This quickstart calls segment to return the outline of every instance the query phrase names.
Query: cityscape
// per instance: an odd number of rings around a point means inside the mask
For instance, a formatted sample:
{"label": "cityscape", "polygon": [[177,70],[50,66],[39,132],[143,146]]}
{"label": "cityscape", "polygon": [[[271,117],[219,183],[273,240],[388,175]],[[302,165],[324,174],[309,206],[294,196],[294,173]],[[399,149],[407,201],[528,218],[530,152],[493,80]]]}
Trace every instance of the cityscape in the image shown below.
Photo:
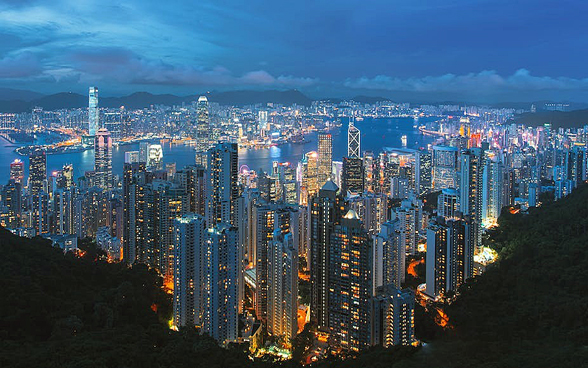
{"label": "cityscape", "polygon": [[[5,259],[0,265],[5,301],[0,303],[0,366],[209,367],[341,367],[580,366],[586,363],[587,289],[588,117],[585,80],[571,66],[569,77],[537,77],[518,67],[510,77],[501,77],[514,67],[507,61],[496,61],[496,71],[484,69],[478,74],[456,62],[441,77],[430,77],[439,68],[405,60],[406,70],[420,68],[430,76],[392,77],[385,74],[401,64],[390,50],[366,52],[364,42],[388,49],[376,31],[382,19],[372,12],[374,33],[360,42],[344,30],[350,49],[339,40],[317,44],[299,26],[277,24],[274,5],[245,10],[234,3],[235,13],[205,4],[209,20],[184,25],[189,16],[176,13],[160,29],[169,33],[164,43],[152,33],[153,47],[140,42],[129,53],[117,49],[116,33],[138,37],[100,15],[108,26],[97,32],[90,17],[83,17],[88,35],[77,29],[72,14],[54,24],[66,44],[68,27],[89,40],[114,43],[111,49],[88,50],[83,42],[72,41],[81,51],[73,56],[34,60],[42,70],[23,77],[18,66],[28,66],[29,51],[5,57],[0,45],[0,247]],[[241,56],[216,49],[243,38],[221,15],[272,21],[250,45],[268,60],[202,67],[172,66],[174,47],[201,47],[198,52],[239,60]],[[32,8],[29,24],[18,6],[0,2],[0,38],[25,24],[46,28],[47,7]],[[467,11],[426,1],[415,8],[399,6],[400,14],[442,13]],[[285,37],[283,27],[301,32],[300,40],[292,40],[290,60],[280,55],[286,47],[272,37]],[[421,55],[412,44],[423,41],[411,24],[403,23],[407,36],[406,55]],[[310,14],[303,25],[336,39],[339,35]],[[348,27],[364,35],[370,23],[358,15]],[[186,41],[177,28],[193,31],[201,26],[202,40]],[[478,61],[488,56],[470,44],[462,46]],[[227,28],[227,35],[208,35],[215,21]],[[294,71],[269,73],[278,61]],[[444,41],[422,47],[437,53]],[[21,44],[34,38],[23,27]],[[255,36],[260,30],[252,26],[241,31]],[[506,44],[510,34],[492,34]],[[321,4],[307,7],[328,15]],[[144,24],[130,18],[129,22],[145,31]],[[390,60],[388,67],[375,60],[381,56]],[[432,36],[439,25],[432,24],[426,33]],[[365,66],[364,76],[349,73]],[[72,13],[86,11],[83,4]]]}

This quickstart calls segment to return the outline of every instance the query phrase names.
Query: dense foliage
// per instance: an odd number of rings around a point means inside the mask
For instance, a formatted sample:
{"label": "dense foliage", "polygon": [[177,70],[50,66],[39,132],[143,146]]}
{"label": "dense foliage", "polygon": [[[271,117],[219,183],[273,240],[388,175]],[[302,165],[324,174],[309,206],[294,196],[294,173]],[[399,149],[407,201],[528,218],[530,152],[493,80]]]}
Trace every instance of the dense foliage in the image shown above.
{"label": "dense foliage", "polygon": [[[443,307],[449,316],[450,328],[436,334],[433,326],[421,325],[425,333],[419,333],[428,342],[421,348],[400,347],[392,349],[375,348],[342,362],[334,358],[317,364],[322,367],[582,367],[588,359],[588,222],[588,187],[583,186],[565,199],[547,204],[526,214],[504,214],[499,221],[500,226],[490,234],[489,243],[500,253],[500,260],[481,276],[467,282],[456,301]],[[161,280],[144,266],[130,268],[97,260],[96,252],[88,251],[83,259],[63,254],[40,239],[28,240],[16,237],[0,228],[0,286],[4,294],[0,301],[0,366],[5,367],[224,367],[269,366],[266,362],[251,363],[241,348],[221,349],[211,339],[189,331],[173,332],[167,328],[170,312],[170,298],[161,289]],[[297,359],[301,359],[310,343],[308,331],[295,341]],[[431,316],[419,308],[417,316],[418,323],[430,322]],[[296,366],[293,362],[282,366]]]}

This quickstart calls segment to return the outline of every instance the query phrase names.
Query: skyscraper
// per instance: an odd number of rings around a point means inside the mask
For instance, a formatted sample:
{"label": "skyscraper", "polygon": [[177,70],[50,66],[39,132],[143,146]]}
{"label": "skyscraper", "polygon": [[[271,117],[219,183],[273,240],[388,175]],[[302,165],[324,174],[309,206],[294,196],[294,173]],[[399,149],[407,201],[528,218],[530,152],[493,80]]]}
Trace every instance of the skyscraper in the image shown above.
{"label": "skyscraper", "polygon": [[456,217],[457,213],[459,209],[459,195],[457,190],[452,188],[447,188],[442,190],[438,197],[437,202],[437,215],[448,219]]}
{"label": "skyscraper", "polygon": [[348,144],[347,151],[348,151],[347,155],[349,158],[358,159],[361,157],[360,130],[356,127],[355,127],[354,123],[351,119],[349,123],[348,134]]}
{"label": "skyscraper", "polygon": [[149,264],[152,258],[150,250],[152,241],[149,237],[149,225],[148,216],[151,204],[147,202],[147,186],[152,180],[151,173],[146,172],[145,162],[125,162],[123,169],[123,261],[128,264],[132,264],[137,261]]}
{"label": "skyscraper", "polygon": [[343,194],[346,195],[348,192],[352,194],[362,194],[364,191],[364,178],[365,178],[363,162],[361,158],[344,157],[343,160],[342,186],[341,189]]}
{"label": "skyscraper", "polygon": [[95,135],[94,153],[95,159],[94,169],[95,173],[96,185],[104,190],[108,190],[112,188],[112,139],[108,130],[102,128],[97,131]]}
{"label": "skyscraper", "polygon": [[211,144],[210,135],[211,135],[210,128],[209,113],[208,100],[206,96],[199,96],[197,104],[197,117],[196,136],[197,152],[205,152],[209,149]]}
{"label": "skyscraper", "polygon": [[206,187],[206,212],[207,225],[211,227],[218,223],[223,222],[233,225],[236,224],[236,206],[239,195],[238,178],[238,149],[236,143],[218,143],[208,151],[208,184]]}
{"label": "skyscraper", "polygon": [[396,219],[382,224],[380,232],[373,239],[374,244],[373,261],[373,274],[374,292],[377,287],[388,285],[393,285],[399,289],[405,280],[406,247],[403,234],[399,219]]}
{"label": "skyscraper", "polygon": [[381,345],[387,348],[392,346],[401,345],[410,346],[416,341],[414,335],[414,313],[415,297],[413,292],[409,289],[400,290],[392,285],[388,285],[378,288],[376,295],[372,300],[372,308],[371,312],[372,320],[372,345]]}
{"label": "skyscraper", "polygon": [[16,181],[14,182],[22,185],[24,180],[24,163],[19,159],[15,159],[10,165],[10,179]]}
{"label": "skyscraper", "polygon": [[89,87],[89,96],[88,119],[89,124],[88,135],[90,136],[94,136],[100,127],[99,122],[99,118],[98,95],[98,87]]}
{"label": "skyscraper", "polygon": [[470,241],[475,248],[481,246],[482,232],[482,217],[483,195],[483,181],[484,151],[480,148],[473,148],[462,152],[461,157],[460,203],[460,211],[465,215],[469,216],[471,220],[471,231],[469,235],[471,237]]}
{"label": "skyscraper", "polygon": [[370,346],[371,342],[370,333],[370,302],[372,294],[372,246],[368,240],[368,236],[356,212],[350,209],[341,220],[340,224],[335,225],[331,234],[329,247],[328,302],[329,342],[333,347],[351,351],[358,351]]}
{"label": "skyscraper", "polygon": [[318,161],[317,174],[318,186],[321,187],[331,178],[332,166],[332,138],[331,134],[318,134]]}
{"label": "skyscraper", "polygon": [[309,203],[311,216],[310,223],[310,248],[311,288],[311,320],[317,323],[319,329],[325,330],[329,329],[328,292],[330,285],[329,279],[331,234],[334,230],[334,227],[341,222],[345,209],[345,205],[344,198],[336,193],[340,190],[331,180],[323,185],[317,197],[312,198],[310,205]]}
{"label": "skyscraper", "polygon": [[147,161],[147,168],[152,171],[163,170],[163,147],[159,144],[152,144],[148,146]]}
{"label": "skyscraper", "polygon": [[47,167],[46,154],[44,150],[36,149],[29,157],[29,193],[32,195],[36,195],[43,192],[46,192],[47,182]]}
{"label": "skyscraper", "polygon": [[457,188],[458,186],[457,176],[458,166],[458,150],[456,147],[442,146],[434,146],[432,156],[433,165],[432,178],[432,186],[434,191],[436,191],[447,188]]}

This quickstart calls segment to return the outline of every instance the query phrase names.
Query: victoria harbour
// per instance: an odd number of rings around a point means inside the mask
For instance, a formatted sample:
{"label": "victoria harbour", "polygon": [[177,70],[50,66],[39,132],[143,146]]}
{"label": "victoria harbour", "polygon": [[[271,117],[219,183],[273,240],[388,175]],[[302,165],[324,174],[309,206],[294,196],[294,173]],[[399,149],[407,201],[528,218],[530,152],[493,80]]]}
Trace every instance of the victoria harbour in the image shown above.
{"label": "victoria harbour", "polygon": [[[405,118],[366,118],[361,121],[355,122],[362,132],[362,149],[377,152],[384,147],[402,147],[402,136],[407,136],[407,148],[420,149],[434,142],[435,137],[423,134],[415,127],[413,117]],[[239,150],[239,165],[246,165],[253,170],[262,169],[269,172],[274,161],[283,162],[298,162],[306,152],[317,150],[317,133],[311,133],[306,136],[307,143],[299,144],[289,143],[267,148],[243,148]],[[47,156],[47,169],[49,173],[60,170],[67,164],[73,165],[75,178],[80,177],[86,172],[94,169],[94,149],[88,149],[80,152],[51,154]],[[163,163],[175,163],[178,169],[188,165],[194,165],[194,147],[178,144],[172,144],[168,142],[163,145]],[[348,118],[341,118],[341,128],[333,129],[333,159],[340,160],[346,155]],[[19,146],[0,138],[0,163],[7,166],[16,159],[22,160],[25,164],[25,175],[28,175],[28,156],[18,155],[14,150]],[[112,150],[112,164],[114,174],[122,174],[125,152],[139,150],[139,143],[116,146]],[[8,170],[0,171],[0,181],[8,181],[10,174]],[[439,119],[434,117],[421,119],[420,123],[431,122]]]}

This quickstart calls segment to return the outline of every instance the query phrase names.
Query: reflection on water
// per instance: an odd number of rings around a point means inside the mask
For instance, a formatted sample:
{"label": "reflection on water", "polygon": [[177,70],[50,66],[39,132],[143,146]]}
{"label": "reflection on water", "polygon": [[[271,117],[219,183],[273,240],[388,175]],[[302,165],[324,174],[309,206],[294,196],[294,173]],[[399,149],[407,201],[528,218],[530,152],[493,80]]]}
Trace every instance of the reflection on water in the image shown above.
{"label": "reflection on water", "polygon": [[[377,153],[384,147],[401,147],[401,135],[407,135],[407,148],[422,148],[433,141],[433,137],[421,135],[413,126],[413,118],[374,119],[366,118],[360,122],[356,122],[356,126],[361,130],[361,139],[362,151],[371,150]],[[244,164],[254,170],[263,169],[267,171],[271,170],[273,161],[297,163],[305,153],[317,149],[317,133],[306,136],[309,142],[302,144],[289,144],[262,149],[243,149],[239,151],[240,166]],[[86,151],[48,156],[48,172],[59,170],[66,164],[73,164],[75,177],[81,177],[86,172],[94,169],[94,153],[92,149]],[[163,145],[164,163],[176,162],[178,169],[195,162],[194,149],[191,147],[167,143]],[[9,163],[18,157],[25,162],[25,175],[28,176],[28,158],[18,156],[13,150],[18,146],[1,140],[0,145],[0,183],[5,184],[9,178]],[[347,152],[347,120],[344,119],[340,132],[333,132],[333,160],[340,161]],[[124,161],[125,152],[139,150],[139,144],[133,144],[113,148],[113,170],[115,175],[121,175]],[[422,122],[428,121],[421,118]]]}

